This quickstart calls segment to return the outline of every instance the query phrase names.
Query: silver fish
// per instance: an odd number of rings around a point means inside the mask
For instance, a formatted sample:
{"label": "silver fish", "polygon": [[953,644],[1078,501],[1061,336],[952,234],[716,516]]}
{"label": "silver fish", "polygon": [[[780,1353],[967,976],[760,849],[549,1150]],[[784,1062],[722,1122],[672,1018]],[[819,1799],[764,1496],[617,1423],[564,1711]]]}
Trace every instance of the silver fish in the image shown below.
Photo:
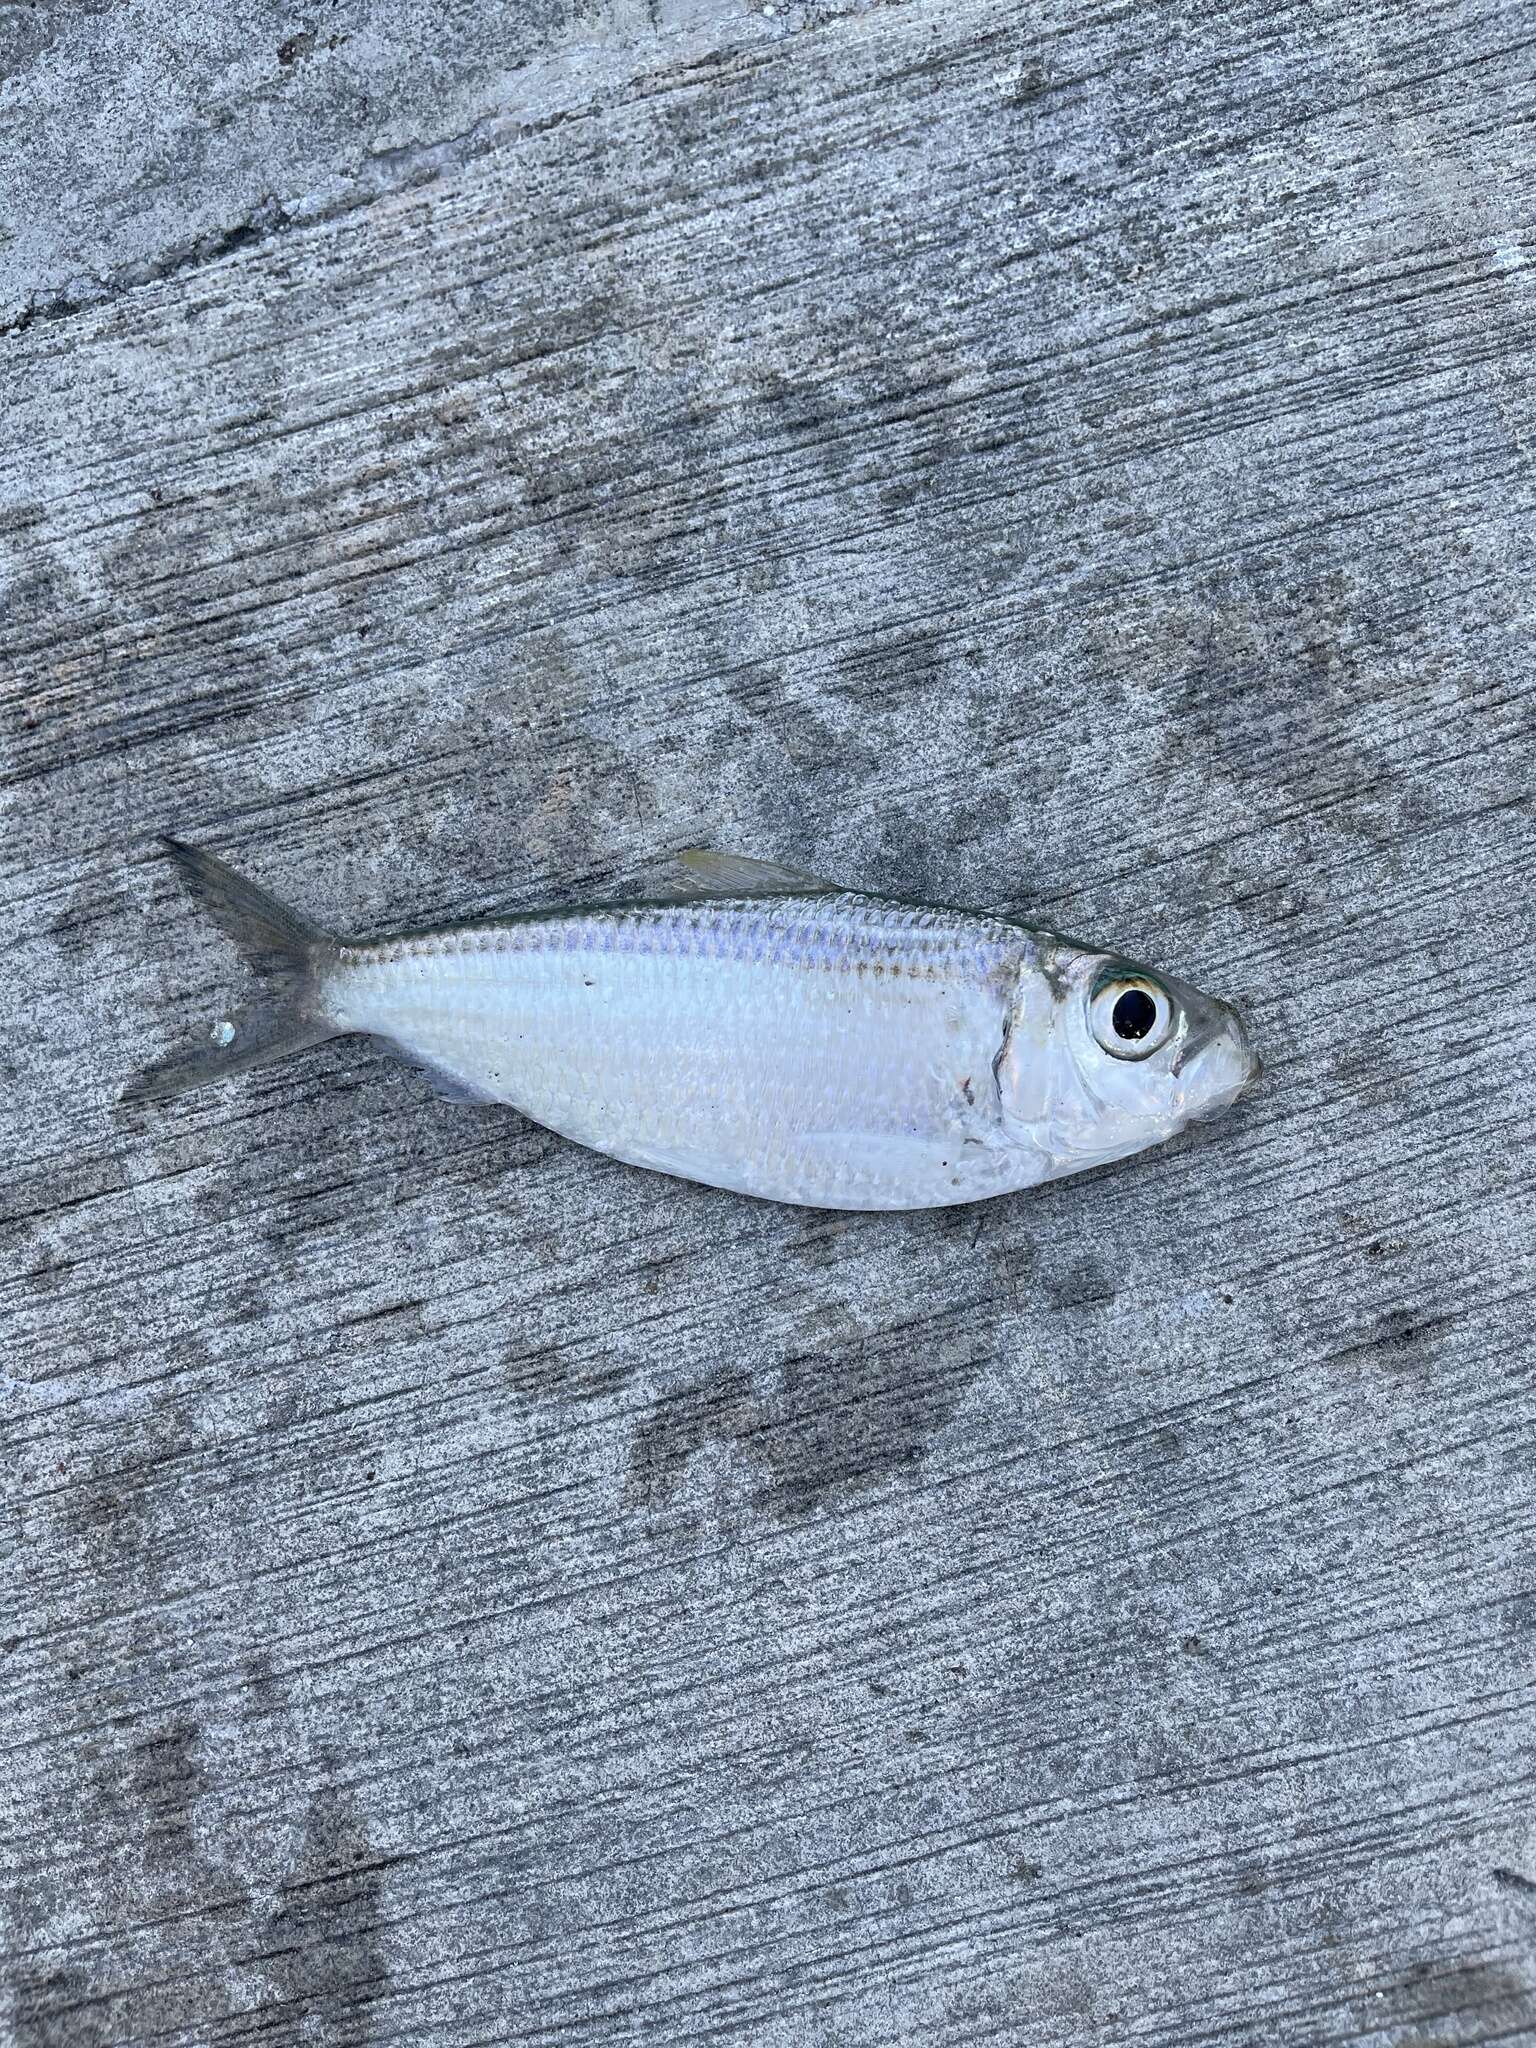
{"label": "silver fish", "polygon": [[166,844],[210,912],[266,979],[258,999],[205,1048],[151,1070],[130,1093],[142,1099],[175,1095],[347,1032],[385,1040],[460,1099],[503,1102],[566,1138],[637,1165],[762,1198],[838,1210],[918,1209],[980,1200],[1137,1153],[1232,1104],[1260,1071],[1235,1011],[1163,972],[1003,918],[893,900],[736,855],[684,853],[688,893],[671,898],[501,916],[375,941],[340,940],[307,922],[212,856],[169,839]]}

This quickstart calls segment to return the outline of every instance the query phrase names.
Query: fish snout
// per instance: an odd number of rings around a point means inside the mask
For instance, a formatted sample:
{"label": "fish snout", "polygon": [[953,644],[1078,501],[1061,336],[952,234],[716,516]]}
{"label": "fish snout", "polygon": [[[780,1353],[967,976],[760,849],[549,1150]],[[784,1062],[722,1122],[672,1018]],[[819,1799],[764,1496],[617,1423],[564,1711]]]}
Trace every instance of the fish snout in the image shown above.
{"label": "fish snout", "polygon": [[1207,1017],[1180,1054],[1176,1068],[1183,1080],[1187,1113],[1201,1117],[1213,1115],[1230,1106],[1256,1083],[1263,1070],[1262,1061],[1236,1011],[1227,1003],[1211,1002]]}

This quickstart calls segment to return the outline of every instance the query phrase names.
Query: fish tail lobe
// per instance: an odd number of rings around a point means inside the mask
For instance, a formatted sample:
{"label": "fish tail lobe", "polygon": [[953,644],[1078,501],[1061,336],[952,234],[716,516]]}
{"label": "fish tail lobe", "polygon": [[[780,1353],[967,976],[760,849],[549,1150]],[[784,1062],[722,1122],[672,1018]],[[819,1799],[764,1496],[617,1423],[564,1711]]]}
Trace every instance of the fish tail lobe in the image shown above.
{"label": "fish tail lobe", "polygon": [[213,1027],[212,1040],[153,1066],[125,1091],[124,1100],[163,1100],[262,1066],[338,1035],[341,1028],[326,1015],[321,992],[338,955],[338,940],[209,853],[165,835],[162,842],[178,865],[186,885],[256,973],[260,986],[244,1008]]}

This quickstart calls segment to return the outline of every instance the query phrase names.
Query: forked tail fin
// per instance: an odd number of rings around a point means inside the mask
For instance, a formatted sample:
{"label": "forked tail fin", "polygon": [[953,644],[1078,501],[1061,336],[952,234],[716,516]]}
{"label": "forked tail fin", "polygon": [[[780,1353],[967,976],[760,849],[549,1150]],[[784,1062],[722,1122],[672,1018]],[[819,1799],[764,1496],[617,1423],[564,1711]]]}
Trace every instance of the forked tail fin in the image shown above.
{"label": "forked tail fin", "polygon": [[205,851],[166,837],[163,842],[179,865],[190,888],[261,979],[262,985],[248,1005],[228,1022],[214,1026],[214,1042],[155,1065],[125,1092],[125,1100],[164,1099],[255,1068],[339,1034],[319,1006],[318,985],[337,953],[338,941]]}

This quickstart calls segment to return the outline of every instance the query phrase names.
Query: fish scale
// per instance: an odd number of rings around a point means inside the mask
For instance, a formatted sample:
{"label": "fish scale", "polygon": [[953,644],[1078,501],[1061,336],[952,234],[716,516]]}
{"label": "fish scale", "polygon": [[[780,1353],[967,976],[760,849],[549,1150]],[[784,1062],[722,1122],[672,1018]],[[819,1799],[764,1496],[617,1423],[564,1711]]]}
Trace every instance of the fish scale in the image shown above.
{"label": "fish scale", "polygon": [[341,951],[319,999],[338,1026],[385,1036],[472,1098],[507,1101],[558,1133],[628,1161],[779,1199],[886,1207],[960,1199],[995,1190],[1006,1165],[983,1142],[975,1102],[1003,1040],[1009,983],[1025,952],[1025,934],[1011,926],[845,894],[644,906],[539,917]]}

